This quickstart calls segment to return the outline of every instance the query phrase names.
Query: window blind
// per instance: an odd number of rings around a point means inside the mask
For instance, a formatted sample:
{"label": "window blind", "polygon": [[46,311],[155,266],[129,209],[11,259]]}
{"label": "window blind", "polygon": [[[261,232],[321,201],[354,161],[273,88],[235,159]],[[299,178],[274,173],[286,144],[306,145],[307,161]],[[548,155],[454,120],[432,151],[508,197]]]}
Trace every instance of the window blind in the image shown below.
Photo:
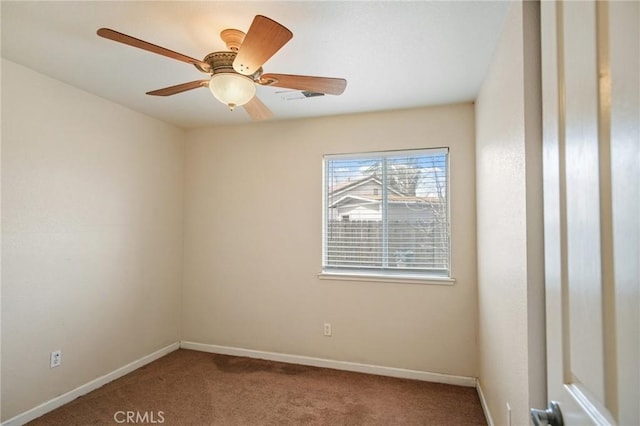
{"label": "window blind", "polygon": [[368,274],[416,275],[448,277],[450,268],[449,193],[448,148],[432,149],[339,155],[328,155],[324,157],[323,266],[323,272],[348,272]]}

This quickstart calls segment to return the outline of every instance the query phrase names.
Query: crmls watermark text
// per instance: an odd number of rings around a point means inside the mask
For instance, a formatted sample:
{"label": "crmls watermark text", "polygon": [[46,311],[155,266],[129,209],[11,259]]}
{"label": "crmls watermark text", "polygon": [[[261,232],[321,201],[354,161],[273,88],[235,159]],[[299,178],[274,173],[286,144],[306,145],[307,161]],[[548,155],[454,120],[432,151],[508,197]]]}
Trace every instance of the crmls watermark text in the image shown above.
{"label": "crmls watermark text", "polygon": [[160,424],[165,422],[164,413],[163,411],[147,411],[143,412],[135,411],[116,411],[113,417],[115,422],[121,424],[132,424],[143,423]]}

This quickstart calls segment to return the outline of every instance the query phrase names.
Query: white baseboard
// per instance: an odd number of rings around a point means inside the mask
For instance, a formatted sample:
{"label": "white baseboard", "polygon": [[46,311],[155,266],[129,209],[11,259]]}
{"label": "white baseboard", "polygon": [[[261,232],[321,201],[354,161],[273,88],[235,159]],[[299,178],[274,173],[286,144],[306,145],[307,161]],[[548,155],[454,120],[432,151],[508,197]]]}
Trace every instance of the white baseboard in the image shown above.
{"label": "white baseboard", "polygon": [[494,426],[494,423],[484,396],[479,380],[477,380],[476,388],[481,404],[488,426]]}
{"label": "white baseboard", "polygon": [[270,352],[223,346],[184,341],[179,344],[181,348],[226,355],[239,356],[303,365],[364,373],[393,377],[448,384],[470,387],[476,387],[476,379],[472,377],[459,376],[405,369],[372,365],[295,355]]}
{"label": "white baseboard", "polygon": [[176,342],[126,365],[70,391],[46,402],[3,422],[1,426],[19,426],[31,421],[81,396],[98,388],[135,370],[169,353],[179,349],[180,344]]}

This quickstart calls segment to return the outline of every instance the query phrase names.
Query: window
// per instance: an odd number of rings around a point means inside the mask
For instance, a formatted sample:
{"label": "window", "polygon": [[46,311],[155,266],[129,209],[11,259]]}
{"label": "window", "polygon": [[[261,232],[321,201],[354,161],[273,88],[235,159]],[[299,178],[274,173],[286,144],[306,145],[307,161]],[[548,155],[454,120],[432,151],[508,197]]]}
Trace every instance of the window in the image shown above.
{"label": "window", "polygon": [[337,155],[324,156],[323,251],[323,273],[389,277],[425,278],[450,277],[450,244],[448,194],[448,148]]}

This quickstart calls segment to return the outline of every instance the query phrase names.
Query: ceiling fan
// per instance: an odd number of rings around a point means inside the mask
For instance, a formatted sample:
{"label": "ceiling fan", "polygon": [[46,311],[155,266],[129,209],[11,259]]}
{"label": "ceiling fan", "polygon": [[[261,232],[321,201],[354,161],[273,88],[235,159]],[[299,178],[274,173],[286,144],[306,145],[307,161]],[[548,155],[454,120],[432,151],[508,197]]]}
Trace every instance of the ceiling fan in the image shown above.
{"label": "ceiling fan", "polygon": [[220,35],[229,50],[210,53],[202,61],[107,28],[101,28],[96,32],[99,36],[193,65],[200,71],[210,75],[208,79],[197,80],[148,92],[148,95],[167,96],[202,87],[208,87],[214,96],[232,110],[238,106],[242,106],[253,120],[269,119],[273,114],[256,95],[256,85],[280,87],[316,93],[338,95],[342,94],[347,84],[346,79],[285,74],[263,73],[262,65],[268,60],[293,37],[292,31],[266,16],[256,15],[247,33],[234,29],[223,30]]}

